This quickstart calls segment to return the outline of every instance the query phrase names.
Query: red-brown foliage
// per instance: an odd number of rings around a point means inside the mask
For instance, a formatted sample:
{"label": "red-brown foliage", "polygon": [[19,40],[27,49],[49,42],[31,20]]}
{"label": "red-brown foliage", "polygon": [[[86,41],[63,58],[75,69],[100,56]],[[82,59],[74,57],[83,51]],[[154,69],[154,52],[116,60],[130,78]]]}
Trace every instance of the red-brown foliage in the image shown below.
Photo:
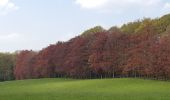
{"label": "red-brown foliage", "polygon": [[161,36],[154,30],[153,26],[150,25],[143,28],[142,30],[135,34],[125,34],[118,31],[105,31],[76,37],[67,42],[59,42],[55,45],[51,45],[37,53],[30,51],[21,51],[17,56],[17,61],[15,69],[15,75],[16,79],[36,78],[47,77],[65,77],[80,78],[113,77],[121,77],[125,76],[132,77],[145,77],[159,79],[169,79],[170,77],[170,35]]}

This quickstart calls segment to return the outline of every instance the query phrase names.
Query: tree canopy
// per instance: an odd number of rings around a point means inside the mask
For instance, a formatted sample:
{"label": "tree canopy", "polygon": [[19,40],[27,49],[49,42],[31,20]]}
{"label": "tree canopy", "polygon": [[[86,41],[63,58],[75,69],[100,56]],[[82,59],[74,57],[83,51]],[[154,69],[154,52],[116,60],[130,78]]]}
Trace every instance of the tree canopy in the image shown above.
{"label": "tree canopy", "polygon": [[1,81],[5,80],[18,79],[43,78],[52,77],[60,77],[83,78],[92,78],[115,77],[140,77],[158,79],[170,79],[170,15],[166,15],[160,18],[152,19],[147,18],[128,23],[119,28],[114,26],[107,30],[103,29],[100,25],[87,30],[80,35],[73,38],[68,41],[64,42],[58,42],[43,49],[38,52],[35,52],[31,50],[25,50],[18,52],[15,54],[4,53],[0,53],[0,79]]}

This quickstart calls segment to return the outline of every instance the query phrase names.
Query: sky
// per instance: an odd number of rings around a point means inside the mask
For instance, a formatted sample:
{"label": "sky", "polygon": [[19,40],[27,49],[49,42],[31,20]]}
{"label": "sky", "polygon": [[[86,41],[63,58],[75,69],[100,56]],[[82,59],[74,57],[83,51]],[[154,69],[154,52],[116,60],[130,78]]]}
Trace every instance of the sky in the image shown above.
{"label": "sky", "polygon": [[87,29],[99,25],[107,29],[113,26],[120,26],[125,23],[146,17],[154,18],[162,16],[162,15],[170,13],[170,0],[0,0],[0,52],[14,52],[18,50],[34,50],[38,51],[46,47],[51,44],[54,44],[58,41],[66,41],[80,34]]}

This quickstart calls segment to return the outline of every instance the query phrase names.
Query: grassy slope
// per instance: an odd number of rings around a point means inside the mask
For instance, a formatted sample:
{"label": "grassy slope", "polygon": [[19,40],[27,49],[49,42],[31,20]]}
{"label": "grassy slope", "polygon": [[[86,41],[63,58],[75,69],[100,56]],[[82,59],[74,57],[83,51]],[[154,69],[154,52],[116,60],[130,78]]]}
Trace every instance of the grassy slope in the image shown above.
{"label": "grassy slope", "polygon": [[61,79],[41,79],[37,80],[26,80],[22,81],[4,82],[0,83],[0,100],[170,100],[170,83],[168,82],[155,81],[151,80],[133,79],[113,79],[93,80],[81,80]]}

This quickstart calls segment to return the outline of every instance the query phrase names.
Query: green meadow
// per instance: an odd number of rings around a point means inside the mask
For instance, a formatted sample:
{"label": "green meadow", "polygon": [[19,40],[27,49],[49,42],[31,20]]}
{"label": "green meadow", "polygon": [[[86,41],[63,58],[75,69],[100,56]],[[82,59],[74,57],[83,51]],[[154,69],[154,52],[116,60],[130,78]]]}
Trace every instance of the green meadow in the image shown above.
{"label": "green meadow", "polygon": [[4,82],[0,82],[0,100],[170,100],[170,82],[158,81],[154,80],[132,79],[128,78],[116,79],[100,79],[86,80],[64,79],[57,79],[53,78],[55,79],[40,79],[26,80],[14,81]]}

